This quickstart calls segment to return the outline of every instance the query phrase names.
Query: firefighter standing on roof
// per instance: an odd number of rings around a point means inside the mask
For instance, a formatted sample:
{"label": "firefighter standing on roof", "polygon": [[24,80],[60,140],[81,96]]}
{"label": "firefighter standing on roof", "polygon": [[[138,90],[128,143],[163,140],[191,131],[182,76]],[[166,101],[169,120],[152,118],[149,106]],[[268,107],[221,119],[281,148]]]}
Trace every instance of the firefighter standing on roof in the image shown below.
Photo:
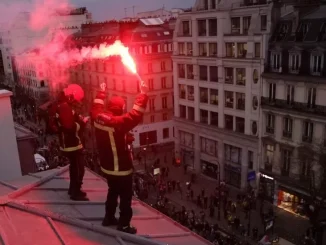
{"label": "firefighter standing on roof", "polygon": [[[143,81],[140,88],[142,92],[136,98],[133,108],[130,112],[123,114],[125,103],[122,97],[114,96],[109,100],[106,112],[98,113],[93,115],[96,140],[99,153],[101,168],[107,179],[109,190],[106,203],[106,212],[105,217],[102,223],[103,226],[118,225],[118,230],[129,233],[135,234],[138,230],[130,225],[132,216],[132,210],[131,206],[132,198],[132,182],[133,164],[128,144],[133,138],[129,131],[136,127],[142,119],[147,104],[148,98],[146,94],[148,89]],[[120,216],[119,221],[115,218],[115,214],[119,196],[120,200]]]}
{"label": "firefighter standing on roof", "polygon": [[56,116],[57,120],[60,149],[64,156],[68,158],[70,163],[69,169],[70,177],[70,184],[68,193],[72,200],[81,201],[88,201],[87,194],[81,190],[82,182],[85,173],[83,157],[82,151],[83,147],[80,137],[80,130],[84,127],[88,120],[88,117],[83,117],[77,113],[73,109],[73,103],[80,103],[84,96],[84,92],[80,86],[75,84],[71,84],[64,90],[56,106]]}

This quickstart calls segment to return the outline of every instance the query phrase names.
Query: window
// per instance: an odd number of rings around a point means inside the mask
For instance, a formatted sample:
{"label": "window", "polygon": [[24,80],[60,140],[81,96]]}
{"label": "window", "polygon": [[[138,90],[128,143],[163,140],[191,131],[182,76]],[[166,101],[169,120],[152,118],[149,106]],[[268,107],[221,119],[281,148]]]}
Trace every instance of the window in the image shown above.
{"label": "window", "polygon": [[216,57],[217,55],[217,43],[209,43],[209,56],[212,57]]}
{"label": "window", "polygon": [[290,118],[289,117],[285,117],[283,120],[283,137],[285,138],[287,138],[291,139],[292,138],[292,134],[293,120]]}
{"label": "window", "polygon": [[207,81],[208,79],[208,70],[207,66],[199,65],[199,79],[203,81]]}
{"label": "window", "polygon": [[281,172],[283,176],[289,176],[290,167],[291,163],[292,152],[289,150],[284,149],[281,151],[282,157],[282,167]]}
{"label": "window", "polygon": [[165,139],[169,138],[169,128],[163,128],[163,139]]}
{"label": "window", "polygon": [[201,108],[200,113],[200,122],[206,124],[208,124],[208,111],[206,110],[202,110]]}
{"label": "window", "polygon": [[274,53],[272,53],[271,56],[271,67],[273,71],[275,71],[280,72],[281,64],[281,54],[278,52]]}
{"label": "window", "polygon": [[166,64],[163,60],[161,63],[161,71],[165,71],[166,69]]}
{"label": "window", "polygon": [[202,137],[201,138],[201,152],[210,155],[217,157],[218,157],[218,142],[214,140],[209,139]]}
{"label": "window", "polygon": [[163,113],[162,116],[162,120],[164,121],[168,120],[168,114],[167,113]]}
{"label": "window", "polygon": [[194,79],[193,69],[193,65],[192,64],[188,64],[186,65],[187,69],[187,79]]}
{"label": "window", "polygon": [[236,96],[236,109],[241,110],[245,110],[245,93],[238,93],[237,91]]}
{"label": "window", "polygon": [[237,57],[240,58],[246,58],[247,50],[247,43],[238,43],[237,46]]}
{"label": "window", "polygon": [[207,35],[206,24],[206,20],[199,20],[197,21],[198,29],[198,36],[205,36]]}
{"label": "window", "polygon": [[294,101],[294,86],[292,85],[287,85],[286,92],[287,98],[286,96],[287,102],[288,105],[292,105]]}
{"label": "window", "polygon": [[289,57],[289,69],[291,73],[298,73],[300,68],[301,62],[301,55],[296,53],[291,53]]}
{"label": "window", "polygon": [[188,21],[182,21],[182,35],[185,36],[190,36],[190,22]]}
{"label": "window", "polygon": [[181,84],[179,84],[179,98],[182,99],[186,99],[186,89],[185,85]]}
{"label": "window", "polygon": [[186,106],[182,105],[179,105],[180,117],[181,118],[186,119]]}
{"label": "window", "polygon": [[249,29],[250,27],[251,21],[251,17],[249,16],[247,17],[243,17],[243,34],[248,34]]}
{"label": "window", "polygon": [[261,15],[261,31],[266,31],[267,29],[267,15]]}
{"label": "window", "polygon": [[229,91],[225,91],[225,107],[230,108],[234,108],[234,92]]}
{"label": "window", "polygon": [[313,139],[314,125],[311,121],[305,121],[303,124],[303,132],[302,141],[304,142],[311,143]]}
{"label": "window", "polygon": [[155,123],[155,115],[151,115],[150,117],[150,121],[151,123]]}
{"label": "window", "polygon": [[225,120],[224,125],[225,123],[225,129],[229,130],[233,130],[233,116],[227,115],[225,114],[224,116]]}
{"label": "window", "polygon": [[267,114],[266,117],[266,133],[273,134],[274,134],[275,120],[275,116],[272,114]]}
{"label": "window", "polygon": [[254,155],[252,151],[248,151],[248,168],[252,170],[253,169],[254,159]]}
{"label": "window", "polygon": [[153,131],[151,131],[140,133],[139,136],[140,145],[143,146],[149,145],[152,144],[156,144],[157,142],[157,131],[155,130]]}
{"label": "window", "polygon": [[218,105],[218,90],[216,89],[210,89],[210,104],[214,105]]}
{"label": "window", "polygon": [[195,117],[195,112],[193,107],[188,107],[188,120],[194,121]]}
{"label": "window", "polygon": [[187,50],[186,54],[187,56],[191,56],[192,54],[193,47],[191,42],[188,42],[187,45]]}
{"label": "window", "polygon": [[233,43],[226,43],[226,57],[235,57],[235,44]]}
{"label": "window", "polygon": [[198,43],[199,55],[200,56],[207,56],[207,47],[206,43]]}
{"label": "window", "polygon": [[216,66],[209,66],[210,78],[210,82],[218,82],[218,67]]}
{"label": "window", "polygon": [[259,43],[255,43],[255,56],[256,58],[260,58],[261,56],[261,44]]}
{"label": "window", "polygon": [[236,132],[243,133],[244,133],[245,127],[245,120],[244,118],[236,117]]}
{"label": "window", "polygon": [[274,160],[275,149],[274,145],[269,145],[268,143],[265,147],[265,169],[268,171],[272,171],[272,168]]}
{"label": "window", "polygon": [[166,87],[166,77],[162,77],[161,80],[161,85],[162,89],[165,89]]}
{"label": "window", "polygon": [[209,32],[209,36],[217,36],[217,19],[209,19],[208,22]]}
{"label": "window", "polygon": [[208,103],[208,89],[206,88],[200,88],[200,103]]}
{"label": "window", "polygon": [[194,101],[194,86],[187,86],[187,99],[191,101]]}
{"label": "window", "polygon": [[312,171],[312,164],[310,159],[307,156],[305,157],[301,160],[300,173],[300,180],[309,180],[311,171]]}
{"label": "window", "polygon": [[309,88],[308,90],[307,103],[307,107],[310,108],[315,108],[316,106],[316,88]]}
{"label": "window", "polygon": [[236,68],[236,84],[239,85],[245,86],[246,82],[246,69],[244,68]]}
{"label": "window", "polygon": [[154,90],[154,83],[153,79],[148,79],[148,88],[150,91]]}
{"label": "window", "polygon": [[178,64],[178,77],[181,78],[185,78],[185,64]]}
{"label": "window", "polygon": [[155,109],[155,99],[154,98],[150,98],[149,101],[149,109],[150,111],[154,111]]}
{"label": "window", "polygon": [[216,9],[216,0],[211,0],[211,9]]}
{"label": "window", "polygon": [[272,102],[273,100],[273,103],[276,99],[276,84],[274,83],[269,83],[269,101]]}
{"label": "window", "polygon": [[226,144],[225,143],[225,148],[224,146],[225,152],[225,160],[234,164],[241,164],[241,160],[242,156],[241,152],[241,148]]}
{"label": "window", "polygon": [[166,97],[162,97],[162,109],[167,109],[167,97],[165,96]]}
{"label": "window", "polygon": [[181,55],[185,55],[185,43],[178,43],[178,54]]}
{"label": "window", "polygon": [[233,76],[233,68],[226,67],[225,70],[225,83],[228,84],[232,84],[234,83]]}
{"label": "window", "polygon": [[210,125],[218,127],[219,123],[218,122],[219,118],[218,120],[218,113],[216,112],[210,112]]}
{"label": "window", "polygon": [[315,55],[311,55],[311,71],[312,75],[320,75],[322,71],[323,67],[323,63],[324,59],[323,60],[323,55],[319,54],[313,54]]}
{"label": "window", "polygon": [[148,73],[152,73],[153,71],[152,63],[148,63]]}
{"label": "window", "polygon": [[194,148],[194,135],[190,133],[182,131],[179,131],[179,137],[181,145],[182,145],[186,146],[190,148]]}
{"label": "window", "polygon": [[234,17],[236,18],[231,18],[231,33],[234,34],[240,34],[240,17]]}

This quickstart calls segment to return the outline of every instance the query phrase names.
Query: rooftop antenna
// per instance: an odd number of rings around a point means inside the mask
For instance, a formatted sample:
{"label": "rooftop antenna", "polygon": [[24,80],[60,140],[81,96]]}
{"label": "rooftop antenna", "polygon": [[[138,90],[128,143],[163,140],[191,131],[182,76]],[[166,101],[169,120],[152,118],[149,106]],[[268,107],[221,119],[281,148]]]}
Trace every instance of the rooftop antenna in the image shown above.
{"label": "rooftop antenna", "polygon": [[125,17],[127,17],[127,8],[124,8],[125,12]]}

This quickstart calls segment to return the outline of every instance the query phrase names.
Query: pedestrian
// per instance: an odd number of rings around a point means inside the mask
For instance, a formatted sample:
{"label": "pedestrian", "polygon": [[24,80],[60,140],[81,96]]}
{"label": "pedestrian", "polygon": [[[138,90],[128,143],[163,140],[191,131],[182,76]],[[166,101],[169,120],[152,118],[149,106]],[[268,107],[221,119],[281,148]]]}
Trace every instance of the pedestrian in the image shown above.
{"label": "pedestrian", "polygon": [[88,201],[87,194],[81,190],[82,182],[85,173],[83,156],[82,152],[83,146],[79,136],[81,132],[88,120],[88,117],[83,117],[73,110],[73,104],[80,103],[84,96],[84,92],[80,86],[75,84],[71,84],[60,93],[57,103],[54,103],[49,111],[50,118],[49,120],[50,128],[58,134],[59,139],[60,149],[64,156],[69,160],[70,166],[69,165],[70,182],[68,194],[69,194],[71,199],[77,201]]}
{"label": "pedestrian", "polygon": [[[130,224],[132,216],[132,210],[131,206],[132,200],[132,180],[133,166],[130,151],[128,146],[132,142],[127,142],[126,138],[129,132],[141,122],[145,111],[148,99],[147,93],[148,88],[143,81],[140,87],[141,93],[136,98],[133,108],[130,112],[123,114],[125,106],[125,102],[123,98],[116,96],[112,97],[108,102],[107,111],[93,116],[97,146],[99,153],[99,157],[102,171],[107,180],[109,188],[105,208],[105,216],[102,223],[103,226],[117,225],[117,230],[132,234],[137,233],[137,229]],[[116,209],[119,197],[120,201],[120,215],[119,222],[115,217]]]}

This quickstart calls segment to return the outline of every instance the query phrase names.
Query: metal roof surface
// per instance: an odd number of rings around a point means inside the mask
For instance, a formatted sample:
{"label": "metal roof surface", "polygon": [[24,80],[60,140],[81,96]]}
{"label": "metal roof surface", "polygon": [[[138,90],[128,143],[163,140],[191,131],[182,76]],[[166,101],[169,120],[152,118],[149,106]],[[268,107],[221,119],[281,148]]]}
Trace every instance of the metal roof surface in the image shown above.
{"label": "metal roof surface", "polygon": [[67,193],[69,182],[68,167],[36,173],[8,182],[0,182],[0,238],[2,244],[39,245],[43,244],[56,245],[74,244],[85,245],[99,244],[120,245],[160,245],[164,244],[179,245],[205,245],[210,243],[139,200],[134,199],[132,204],[134,213],[132,224],[138,228],[138,235],[132,235],[120,232],[112,228],[101,227],[101,222],[104,215],[104,204],[107,192],[107,184],[101,177],[87,170],[84,179],[83,190],[87,191],[90,201],[84,202],[71,201]]}

